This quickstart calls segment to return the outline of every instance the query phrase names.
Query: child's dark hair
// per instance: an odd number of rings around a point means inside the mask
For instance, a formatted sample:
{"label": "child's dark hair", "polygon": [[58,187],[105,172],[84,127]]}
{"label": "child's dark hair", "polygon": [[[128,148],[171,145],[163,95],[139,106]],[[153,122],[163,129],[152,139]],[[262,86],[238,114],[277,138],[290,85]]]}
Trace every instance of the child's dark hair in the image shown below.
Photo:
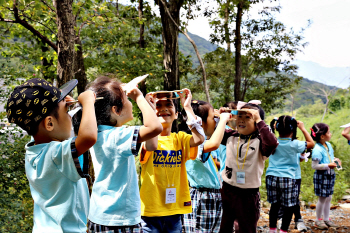
{"label": "child's dark hair", "polygon": [[265,114],[264,110],[263,109],[263,108],[258,105],[250,103],[248,103],[244,105],[241,109],[247,108],[248,109],[254,109],[259,111],[259,113],[261,120],[264,120]]}
{"label": "child's dark hair", "polygon": [[311,129],[311,136],[314,141],[319,142],[321,140],[321,136],[326,134],[328,132],[329,128],[330,127],[326,124],[322,123],[317,123],[313,125]]}
{"label": "child's dark hair", "polygon": [[[207,120],[210,108],[213,108],[210,104],[204,101],[198,100],[192,100],[191,102],[191,106],[193,110],[193,111],[197,116],[201,117],[202,121],[206,124]],[[181,121],[179,126],[179,130],[190,134],[191,132],[186,123],[187,119],[187,115],[184,109],[183,108],[180,115],[180,119]]]}
{"label": "child's dark hair", "polygon": [[278,119],[279,118],[274,118],[270,123],[270,127],[273,133],[275,134],[275,125]]}
{"label": "child's dark hair", "polygon": [[280,137],[285,137],[293,133],[292,136],[292,140],[296,139],[297,133],[297,122],[295,118],[287,115],[283,115],[279,117],[276,124],[276,129],[279,133]]}
{"label": "child's dark hair", "polygon": [[232,109],[237,109],[237,105],[238,101],[230,101],[232,102],[228,102],[223,105],[223,107],[226,107]]}
{"label": "child's dark hair", "polygon": [[[97,97],[103,97],[103,99],[95,101],[95,111],[97,123],[99,125],[107,125],[114,126],[118,123],[116,120],[112,122],[111,115],[111,110],[113,106],[117,106],[117,113],[121,112],[123,108],[124,98],[124,94],[119,81],[105,76],[100,76],[91,83],[90,83],[86,89],[94,91]],[[81,120],[82,112],[80,111],[74,115],[73,120],[72,118],[75,133],[79,132],[79,127]]]}

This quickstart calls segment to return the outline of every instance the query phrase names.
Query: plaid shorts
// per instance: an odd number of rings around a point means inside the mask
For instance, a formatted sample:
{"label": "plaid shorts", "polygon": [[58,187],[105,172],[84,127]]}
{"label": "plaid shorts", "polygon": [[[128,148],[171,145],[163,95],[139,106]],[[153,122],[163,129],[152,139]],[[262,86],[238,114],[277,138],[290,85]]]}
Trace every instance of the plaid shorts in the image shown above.
{"label": "plaid shorts", "polygon": [[314,189],[314,191],[316,196],[327,197],[331,195],[333,195],[335,182],[336,177],[335,173],[331,174],[329,174],[327,170],[323,171],[324,170],[316,170],[313,177]]}
{"label": "plaid shorts", "polygon": [[88,225],[89,233],[141,233],[141,224],[139,224],[131,226],[106,226],[97,224],[90,221],[89,220]]}
{"label": "plaid shorts", "polygon": [[279,177],[268,175],[270,176],[266,176],[266,182],[267,198],[268,202],[272,204],[277,202],[281,202],[281,205],[284,206],[289,207],[294,206],[298,204],[298,188],[296,184],[295,179],[293,179],[285,177]]}
{"label": "plaid shorts", "polygon": [[214,232],[219,232],[221,222],[222,212],[222,203],[221,194],[219,189],[191,188],[190,192],[192,204],[192,213],[188,214],[184,214],[182,219],[183,231],[181,232],[198,232],[205,233]]}

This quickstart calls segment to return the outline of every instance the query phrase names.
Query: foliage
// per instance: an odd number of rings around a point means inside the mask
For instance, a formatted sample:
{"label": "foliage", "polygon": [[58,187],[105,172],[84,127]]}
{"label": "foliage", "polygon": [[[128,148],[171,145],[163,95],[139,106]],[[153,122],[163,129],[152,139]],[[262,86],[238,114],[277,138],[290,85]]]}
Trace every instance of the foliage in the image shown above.
{"label": "foliage", "polygon": [[32,212],[33,214],[33,202],[30,193],[30,188],[25,173],[25,162],[24,158],[25,150],[25,144],[30,140],[29,136],[22,136],[24,134],[7,132],[9,133],[1,133],[0,138],[0,155],[1,153],[0,163],[0,232],[31,232],[33,221]]}

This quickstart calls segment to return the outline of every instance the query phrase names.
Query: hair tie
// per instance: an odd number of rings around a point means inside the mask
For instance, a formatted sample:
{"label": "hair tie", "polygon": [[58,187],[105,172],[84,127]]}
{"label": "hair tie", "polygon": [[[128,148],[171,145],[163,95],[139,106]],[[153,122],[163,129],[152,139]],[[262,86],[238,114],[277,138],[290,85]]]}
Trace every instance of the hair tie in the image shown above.
{"label": "hair tie", "polygon": [[315,131],[311,128],[310,128],[312,136],[315,137],[316,137],[316,135]]}
{"label": "hair tie", "polygon": [[194,104],[198,103],[198,101],[196,100],[192,100],[193,105]]}
{"label": "hair tie", "polygon": [[295,119],[293,118],[295,117],[291,117],[291,120]]}
{"label": "hair tie", "polygon": [[276,124],[276,129],[278,129],[279,123]]}

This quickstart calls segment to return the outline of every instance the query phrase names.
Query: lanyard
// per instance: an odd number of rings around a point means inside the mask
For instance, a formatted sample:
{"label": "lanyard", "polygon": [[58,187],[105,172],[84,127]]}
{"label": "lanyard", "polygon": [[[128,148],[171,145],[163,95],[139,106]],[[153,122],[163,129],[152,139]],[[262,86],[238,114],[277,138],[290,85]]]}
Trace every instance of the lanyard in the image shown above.
{"label": "lanyard", "polygon": [[[251,136],[249,138],[247,147],[244,159],[242,166],[242,171],[244,168],[244,166],[246,158],[249,148],[249,147]],[[240,169],[239,167],[238,158],[239,154],[239,150],[240,136],[239,136],[237,148],[237,153],[236,160],[238,169]]]}
{"label": "lanyard", "polygon": [[[329,153],[329,149],[327,145],[327,148],[324,146],[326,150],[329,160],[330,163],[332,163],[331,157]],[[323,146],[323,145],[322,144],[322,146]]]}
{"label": "lanyard", "polygon": [[[165,172],[166,174],[168,187],[170,187],[168,174],[167,171],[166,167],[165,166],[165,161],[167,157],[169,154],[169,152],[163,161]],[[173,173],[172,182],[172,186],[174,186],[174,179],[176,171],[177,163],[177,158],[176,156],[175,165],[175,169]]]}

